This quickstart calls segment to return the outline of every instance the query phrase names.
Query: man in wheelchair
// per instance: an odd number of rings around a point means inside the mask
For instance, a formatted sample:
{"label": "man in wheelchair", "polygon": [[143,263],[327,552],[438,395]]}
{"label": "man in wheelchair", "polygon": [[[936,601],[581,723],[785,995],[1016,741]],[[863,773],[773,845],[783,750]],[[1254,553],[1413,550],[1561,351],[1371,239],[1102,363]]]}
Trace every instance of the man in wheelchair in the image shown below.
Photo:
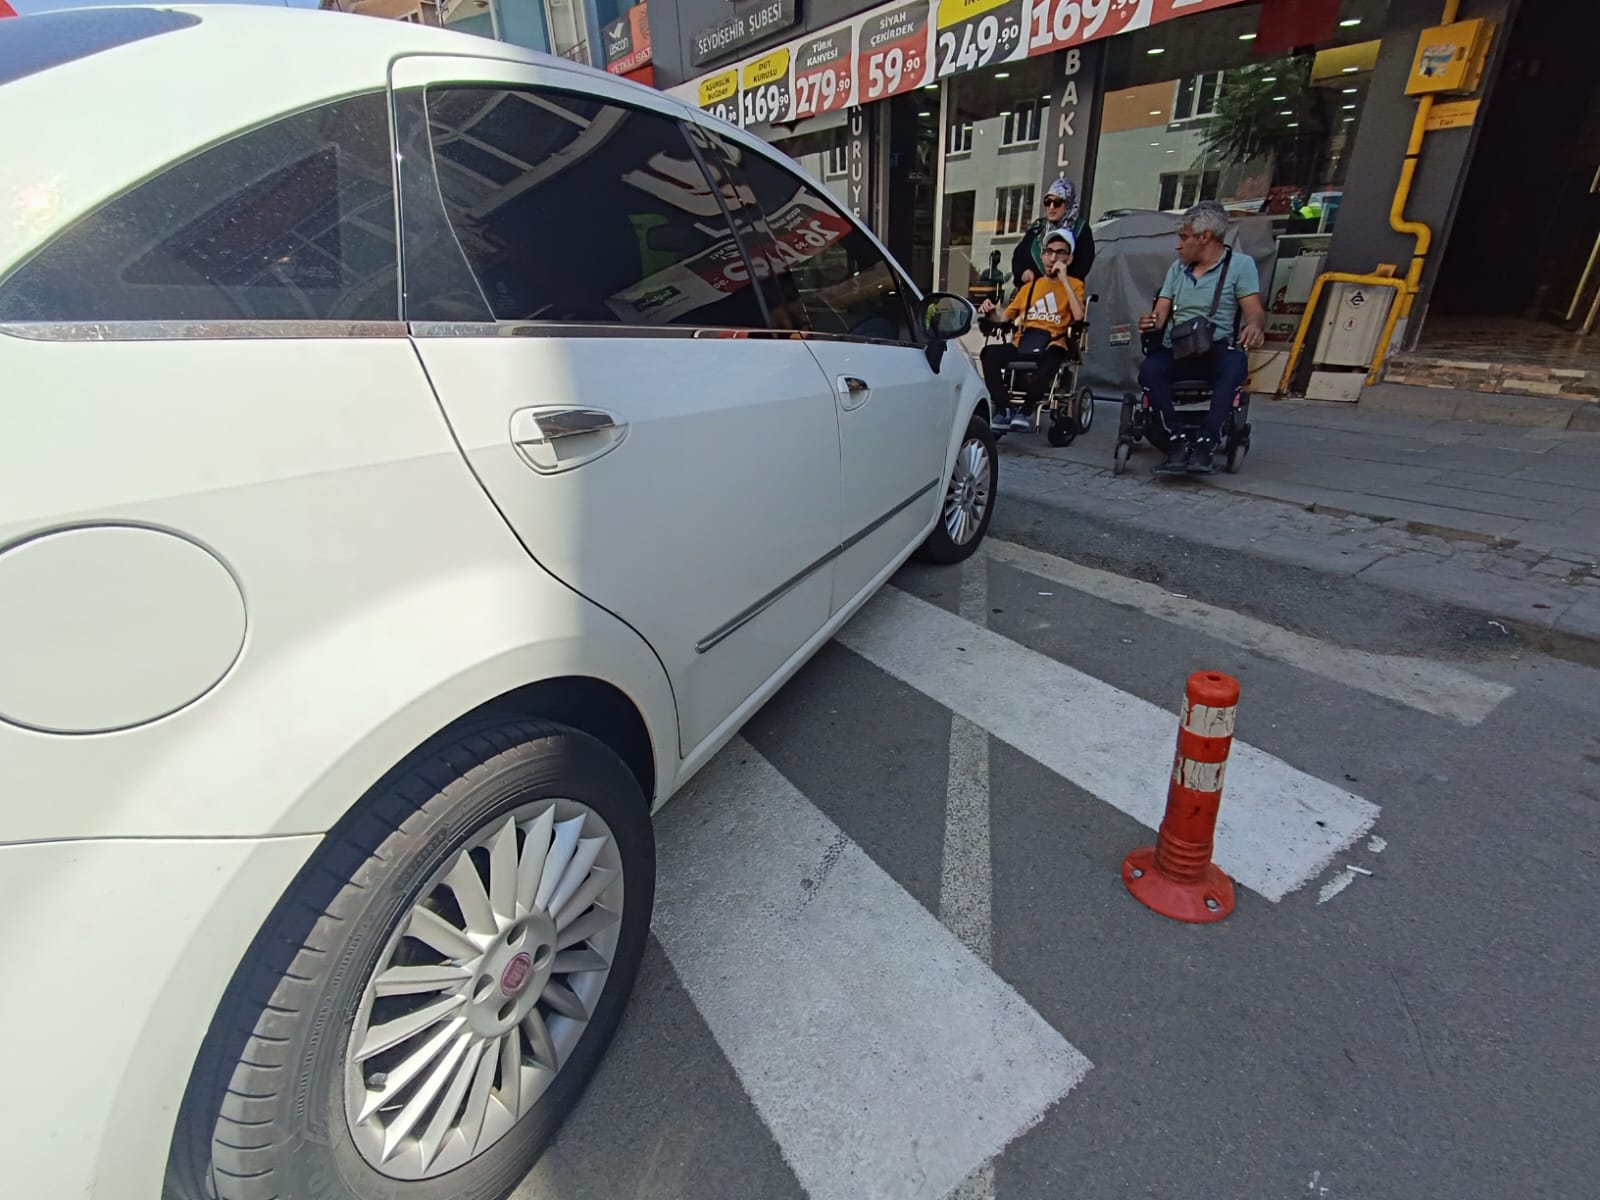
{"label": "man in wheelchair", "polygon": [[[1202,201],[1183,214],[1175,262],[1170,266],[1152,312],[1140,316],[1139,327],[1145,337],[1146,356],[1140,368],[1140,382],[1170,441],[1165,460],[1156,470],[1167,473],[1208,473],[1214,469],[1213,457],[1236,393],[1248,378],[1248,352],[1263,344],[1265,316],[1256,264],[1247,254],[1236,254],[1224,244],[1229,222],[1226,211],[1217,201]],[[1174,382],[1201,379],[1211,384],[1211,408],[1193,437],[1175,414]],[[1244,320],[1235,345],[1233,330],[1240,315]]]}
{"label": "man in wheelchair", "polygon": [[[1073,323],[1086,319],[1085,282],[1067,274],[1074,248],[1073,236],[1065,228],[1047,232],[1041,253],[1045,272],[1018,290],[998,323],[988,319],[996,305],[986,299],[978,311],[984,332],[1008,325],[1018,326],[1013,341],[985,347],[979,356],[997,424],[1008,423],[1013,430],[1025,431],[1032,427],[1029,414],[1041,404],[1054,377],[1069,357],[1068,336]],[[1033,367],[1022,409],[1010,413],[1007,373],[1021,362]]]}

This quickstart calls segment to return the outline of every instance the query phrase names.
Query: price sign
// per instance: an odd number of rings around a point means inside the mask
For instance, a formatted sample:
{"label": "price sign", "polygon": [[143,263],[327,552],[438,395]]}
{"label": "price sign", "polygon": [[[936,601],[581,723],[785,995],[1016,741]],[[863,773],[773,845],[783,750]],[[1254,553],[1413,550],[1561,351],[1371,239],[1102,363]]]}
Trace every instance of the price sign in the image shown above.
{"label": "price sign", "polygon": [[1079,45],[1095,39],[1115,36],[1134,26],[1141,6],[1124,0],[1029,0],[1028,54],[1035,55]]}
{"label": "price sign", "polygon": [[754,60],[742,69],[741,78],[742,95],[740,100],[744,126],[789,121],[792,101],[789,77],[790,51],[784,47]]}
{"label": "price sign", "polygon": [[861,103],[880,100],[922,87],[930,75],[931,56],[929,44],[930,4],[927,0],[914,0],[868,18],[861,26],[856,73]]}
{"label": "price sign", "polygon": [[810,117],[844,108],[852,102],[852,29],[846,26],[808,40],[795,53],[794,72],[795,105],[794,119]]}
{"label": "price sign", "polygon": [[732,124],[738,124],[740,119],[740,101],[739,74],[737,70],[731,70],[709,76],[700,81],[698,93],[698,105],[700,109]]}
{"label": "price sign", "polygon": [[940,0],[936,61],[936,73],[940,78],[1020,57],[1024,47],[1023,10],[1025,0]]}

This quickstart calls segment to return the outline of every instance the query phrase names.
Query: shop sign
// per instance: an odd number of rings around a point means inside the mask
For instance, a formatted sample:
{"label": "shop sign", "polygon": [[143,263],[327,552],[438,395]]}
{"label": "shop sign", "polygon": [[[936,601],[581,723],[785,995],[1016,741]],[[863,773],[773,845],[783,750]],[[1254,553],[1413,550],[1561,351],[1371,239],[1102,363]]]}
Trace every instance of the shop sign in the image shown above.
{"label": "shop sign", "polygon": [[736,68],[705,77],[698,81],[698,108],[731,124],[740,124],[741,99],[739,83],[740,73]]}
{"label": "shop sign", "polygon": [[1023,19],[1026,0],[938,0],[936,59],[936,75],[941,78],[1013,59],[1023,47]]}
{"label": "shop sign", "polygon": [[602,28],[607,70],[613,74],[626,75],[653,61],[646,3],[638,3],[612,24]]}
{"label": "shop sign", "polygon": [[849,206],[854,215],[861,220],[871,222],[871,191],[869,183],[869,174],[871,158],[869,128],[864,110],[859,105],[848,109],[847,134],[847,175]]}
{"label": "shop sign", "polygon": [[932,61],[930,44],[932,0],[915,0],[895,5],[868,18],[860,26],[856,73],[859,103],[885,99],[923,86],[929,75],[929,65]]}
{"label": "shop sign", "polygon": [[752,61],[741,69],[740,76],[742,124],[748,125],[788,121],[793,93],[790,84],[791,52],[787,47],[769,53]]}
{"label": "shop sign", "polygon": [[799,15],[796,0],[764,0],[759,4],[736,6],[732,15],[714,25],[696,32],[692,37],[691,62],[696,66],[726,55],[798,23]]}
{"label": "shop sign", "polygon": [[[799,38],[782,47],[794,72],[781,89],[799,103],[774,111],[773,103],[751,104],[749,75],[755,64],[771,60],[771,51],[741,63],[746,93],[740,112],[744,124],[790,123],[854,104],[873,102],[907,92],[940,79],[999,64],[1062,51],[1189,15],[1237,4],[1243,0],[897,0],[872,8],[825,34]],[[796,0],[769,0],[695,36],[691,57],[695,66],[797,22]],[[702,80],[669,89],[670,94],[692,100]],[[801,94],[800,74],[813,76]],[[832,56],[836,48],[847,56],[844,65]],[[833,97],[828,96],[826,79],[832,71]],[[850,91],[841,90],[845,78],[850,79]],[[1088,96],[1080,79],[1077,91]]]}
{"label": "shop sign", "polygon": [[788,119],[799,120],[843,109],[850,104],[854,82],[852,74],[854,29],[847,25],[815,37],[801,44],[795,54],[794,73],[794,108]]}

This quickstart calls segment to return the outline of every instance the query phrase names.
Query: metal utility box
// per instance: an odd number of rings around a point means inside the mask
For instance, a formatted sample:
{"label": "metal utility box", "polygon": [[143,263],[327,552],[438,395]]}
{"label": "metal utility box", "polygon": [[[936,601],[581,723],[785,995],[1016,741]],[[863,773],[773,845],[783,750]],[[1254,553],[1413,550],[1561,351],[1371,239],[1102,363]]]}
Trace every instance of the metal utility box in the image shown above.
{"label": "metal utility box", "polygon": [[1329,288],[1329,297],[1312,361],[1317,366],[1369,368],[1376,354],[1378,346],[1395,293],[1389,287],[1370,287],[1349,283],[1334,283]]}
{"label": "metal utility box", "polygon": [[1483,18],[1475,18],[1426,29],[1421,35],[1406,90],[1407,95],[1470,93],[1476,89],[1482,73],[1493,33],[1493,23]]}

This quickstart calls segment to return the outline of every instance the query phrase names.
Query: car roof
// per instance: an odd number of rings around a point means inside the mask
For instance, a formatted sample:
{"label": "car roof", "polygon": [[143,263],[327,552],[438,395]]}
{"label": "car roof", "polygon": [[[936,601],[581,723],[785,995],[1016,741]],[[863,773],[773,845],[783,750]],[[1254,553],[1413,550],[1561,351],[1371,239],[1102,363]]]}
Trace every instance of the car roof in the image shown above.
{"label": "car roof", "polygon": [[0,127],[6,131],[0,176],[0,271],[75,219],[162,166],[267,120],[336,98],[386,88],[391,61],[405,55],[449,55],[560,69],[578,89],[588,80],[606,81],[609,88],[638,88],[638,102],[682,115],[683,106],[663,95],[569,61],[477,36],[396,21],[326,10],[209,4],[78,9],[7,19],[0,35]]}

